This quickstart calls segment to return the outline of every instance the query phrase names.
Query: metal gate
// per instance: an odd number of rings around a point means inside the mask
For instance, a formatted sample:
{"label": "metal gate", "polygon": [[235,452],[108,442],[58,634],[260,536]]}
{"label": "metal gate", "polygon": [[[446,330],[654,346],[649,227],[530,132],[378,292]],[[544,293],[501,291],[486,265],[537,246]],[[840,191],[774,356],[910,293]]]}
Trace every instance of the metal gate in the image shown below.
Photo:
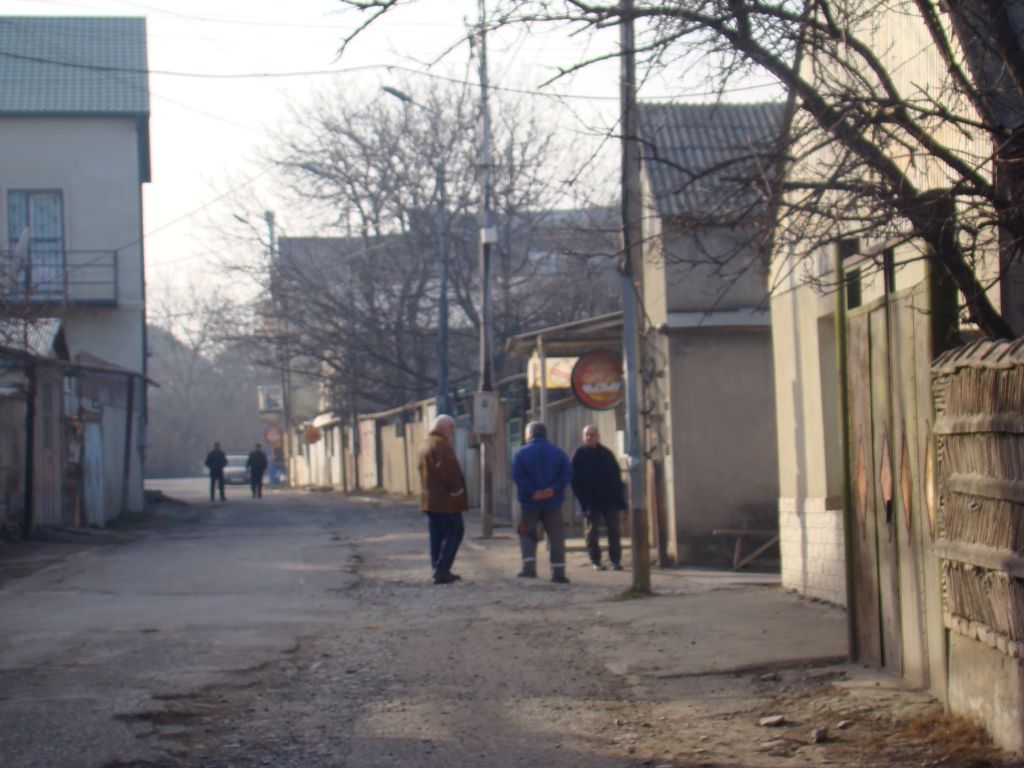
{"label": "metal gate", "polygon": [[103,526],[106,522],[106,487],[103,457],[103,445],[102,422],[96,417],[90,417],[84,423],[84,442],[82,462],[84,519],[86,525],[95,526]]}

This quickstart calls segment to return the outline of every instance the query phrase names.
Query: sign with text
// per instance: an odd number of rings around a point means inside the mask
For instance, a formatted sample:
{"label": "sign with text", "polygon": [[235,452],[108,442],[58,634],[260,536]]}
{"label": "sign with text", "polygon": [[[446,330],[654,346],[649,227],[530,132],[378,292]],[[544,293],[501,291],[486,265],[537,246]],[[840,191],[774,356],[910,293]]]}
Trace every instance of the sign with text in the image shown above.
{"label": "sign with text", "polygon": [[606,350],[598,350],[586,354],[580,357],[573,368],[571,375],[571,383],[573,394],[582,405],[593,410],[605,410],[613,408],[621,402],[623,395],[623,383],[622,362],[620,354]]}
{"label": "sign with text", "polygon": [[[545,384],[548,389],[562,388],[566,389],[570,388],[571,371],[578,359],[574,357],[549,357],[545,359],[546,377]],[[534,354],[528,361],[527,375],[528,387],[540,389],[542,384],[541,373],[541,361],[538,355]]]}

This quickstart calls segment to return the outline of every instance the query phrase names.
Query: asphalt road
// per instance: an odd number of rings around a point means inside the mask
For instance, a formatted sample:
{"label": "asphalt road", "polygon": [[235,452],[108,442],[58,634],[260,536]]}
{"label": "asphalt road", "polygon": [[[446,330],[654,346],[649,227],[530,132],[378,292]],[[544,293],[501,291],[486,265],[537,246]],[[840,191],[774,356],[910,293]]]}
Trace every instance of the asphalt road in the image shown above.
{"label": "asphalt road", "polygon": [[[192,478],[168,478],[148,479],[144,482],[146,490],[158,490],[170,497],[189,502],[200,502],[207,501],[209,497],[209,478],[205,476]],[[229,500],[236,499],[244,500],[251,497],[249,485],[225,485],[226,495]],[[264,492],[268,493],[273,488],[265,483]]]}
{"label": "asphalt road", "polygon": [[[684,570],[660,571],[653,576],[658,598],[624,601],[631,574],[591,571],[577,541],[569,550],[571,585],[552,585],[543,566],[538,580],[517,580],[517,543],[507,528],[488,541],[472,538],[480,523],[471,516],[457,567],[464,581],[439,587],[430,583],[424,519],[409,503],[277,490],[256,501],[242,488],[225,503],[206,501],[205,478],[146,483],[190,504],[167,504],[145,519],[75,541],[0,550],[0,764],[5,768],[127,768],[443,766],[612,768],[618,766],[730,766],[984,764],[936,761],[942,755],[917,736],[886,742],[901,717],[937,711],[934,702],[867,681],[863,700],[828,684],[839,681],[857,686],[857,671],[837,663],[845,652],[845,612],[782,592],[773,575]],[[844,728],[820,743],[808,740],[812,728],[838,726]],[[759,719],[781,715],[787,727],[767,734]]]}

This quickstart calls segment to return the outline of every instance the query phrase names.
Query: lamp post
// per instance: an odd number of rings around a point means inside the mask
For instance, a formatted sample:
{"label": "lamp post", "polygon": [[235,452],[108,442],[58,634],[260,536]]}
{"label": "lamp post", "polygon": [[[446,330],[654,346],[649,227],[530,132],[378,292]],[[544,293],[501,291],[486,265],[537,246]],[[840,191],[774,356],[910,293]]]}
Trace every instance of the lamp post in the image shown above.
{"label": "lamp post", "polygon": [[[438,201],[437,219],[438,237],[438,258],[440,265],[440,278],[438,308],[438,329],[436,353],[438,361],[436,408],[438,413],[450,413],[448,397],[449,380],[448,345],[448,283],[449,261],[447,203],[445,163],[443,159],[439,159],[435,166],[435,195]],[[382,86],[383,91],[405,103],[420,109],[438,120],[441,116],[431,109],[417,102],[402,90],[388,86]]]}

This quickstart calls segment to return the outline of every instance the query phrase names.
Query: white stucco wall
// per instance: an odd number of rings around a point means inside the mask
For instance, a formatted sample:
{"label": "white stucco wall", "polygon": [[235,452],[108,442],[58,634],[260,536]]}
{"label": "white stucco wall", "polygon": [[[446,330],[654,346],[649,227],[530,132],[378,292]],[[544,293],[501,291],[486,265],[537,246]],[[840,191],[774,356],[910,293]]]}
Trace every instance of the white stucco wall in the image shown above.
{"label": "white stucco wall", "polygon": [[775,293],[771,302],[776,411],[778,420],[779,496],[778,506],[783,587],[840,605],[846,605],[844,534],[841,499],[843,478],[833,317],[834,295],[823,295],[808,285]]}
{"label": "white stucco wall", "polygon": [[[139,129],[135,118],[82,118],[76,117],[24,118],[0,117],[0,220],[5,246],[10,236],[7,231],[7,193],[12,190],[60,190],[62,199],[64,241],[68,264],[82,263],[81,259],[106,259],[112,265],[109,253],[116,251],[116,297],[110,289],[98,298],[117,299],[103,305],[74,304],[67,307],[53,306],[55,314],[61,315],[71,357],[85,351],[106,361],[139,373],[144,370],[144,266],[143,259]],[[136,417],[129,475],[127,511],[141,511],[143,501],[141,460],[143,432]],[[122,459],[107,461],[112,516],[121,512]],[[133,405],[137,415],[143,404],[138,397]]]}
{"label": "white stucco wall", "polygon": [[117,252],[117,307],[74,307],[65,318],[65,328],[72,355],[82,350],[135,371],[143,370],[142,326],[144,318],[141,191],[137,123],[131,118],[0,118],[0,145],[6,148],[0,155],[0,223],[7,241],[6,193],[11,190],[61,190],[63,204],[65,247],[68,252]]}

